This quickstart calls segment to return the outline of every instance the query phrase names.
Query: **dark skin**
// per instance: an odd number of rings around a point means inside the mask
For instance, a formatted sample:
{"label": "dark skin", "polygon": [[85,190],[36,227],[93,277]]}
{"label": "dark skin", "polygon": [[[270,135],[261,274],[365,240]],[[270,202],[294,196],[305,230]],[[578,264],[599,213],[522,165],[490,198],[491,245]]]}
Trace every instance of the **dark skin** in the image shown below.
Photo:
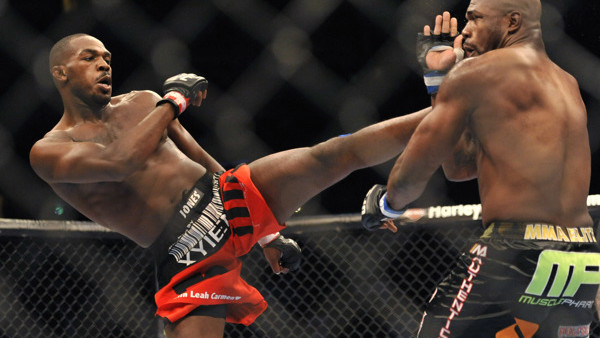
{"label": "dark skin", "polygon": [[[441,165],[448,179],[458,181],[477,178],[482,205],[482,216],[484,224],[496,220],[535,221],[568,226],[588,226],[593,224],[586,205],[590,179],[591,165],[587,126],[587,114],[575,79],[552,62],[545,53],[536,13],[500,10],[497,2],[490,0],[472,0],[467,12],[468,23],[462,32],[467,59],[454,67],[440,87],[433,110],[418,128],[405,151],[398,159],[388,179],[388,202],[392,208],[400,210],[420,195],[433,172]],[[519,8],[520,0],[501,2]]]}
{"label": "dark skin", "polygon": [[[454,47],[463,46],[467,60],[453,68],[440,88],[438,95],[432,98],[434,109],[418,128],[404,153],[398,159],[388,179],[388,204],[398,211],[420,196],[433,172],[441,165],[447,178],[453,181],[478,180],[484,224],[497,220],[534,221],[570,226],[591,226],[593,222],[587,207],[591,170],[591,159],[587,126],[587,113],[576,80],[549,59],[543,45],[536,0],[472,0],[466,14],[467,25],[456,39]],[[454,53],[449,50],[439,53],[429,53],[426,58],[431,69],[450,69],[454,64]],[[457,24],[448,11],[436,17],[434,35],[443,32],[455,37]],[[398,229],[391,220],[381,226],[395,233]],[[600,288],[595,301],[596,309],[600,309]],[[424,26],[424,34],[431,34],[430,26]]]}
{"label": "dark skin", "polygon": [[[91,220],[126,236],[142,247],[149,247],[165,227],[184,191],[190,188],[206,171],[213,172],[223,170],[220,164],[202,148],[177,120],[173,120],[174,109],[169,103],[154,107],[160,96],[150,91],[136,91],[112,97],[110,54],[101,41],[87,34],[72,39],[65,53],[52,60],[51,71],[65,108],[63,116],[53,129],[34,145],[30,153],[30,161],[35,172],[51,186],[58,195]],[[374,124],[345,137],[336,137],[311,147],[299,148],[273,154],[249,163],[253,182],[261,192],[277,220],[282,224],[306,201],[354,171],[390,160],[403,150],[417,125],[430,112],[429,108],[415,113]],[[202,316],[190,316],[166,327],[167,337],[223,337],[225,319]],[[287,269],[279,265],[280,250],[265,247],[264,254],[275,273],[286,273]],[[199,106],[206,97],[206,91],[200,93],[193,105]]]}

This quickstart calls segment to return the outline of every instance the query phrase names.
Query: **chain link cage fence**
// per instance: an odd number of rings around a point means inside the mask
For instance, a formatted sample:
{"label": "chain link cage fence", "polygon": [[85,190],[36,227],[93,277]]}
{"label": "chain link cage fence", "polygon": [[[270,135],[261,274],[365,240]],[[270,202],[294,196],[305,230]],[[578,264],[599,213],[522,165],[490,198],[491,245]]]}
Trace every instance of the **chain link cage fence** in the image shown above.
{"label": "chain link cage fence", "polygon": [[[48,52],[55,41],[69,34],[83,32],[99,37],[113,53],[114,95],[134,90],[149,89],[159,92],[165,78],[179,72],[196,72],[210,79],[209,97],[199,113],[184,115],[181,122],[207,150],[225,164],[251,160],[279,150],[313,144],[331,136],[352,132],[370,123],[417,110],[429,104],[415,56],[415,33],[443,9],[453,11],[463,27],[468,0],[176,0],[159,2],[140,0],[0,0],[0,62],[3,66],[0,87],[0,210],[14,227],[0,231],[0,337],[156,337],[161,329],[153,317],[153,270],[148,253],[119,236],[67,220],[84,218],[61,200],[32,171],[28,163],[29,148],[58,121],[64,109],[47,70]],[[285,276],[272,275],[260,252],[253,251],[244,258],[244,277],[261,291],[271,306],[251,327],[227,325],[228,337],[362,337],[369,336],[410,337],[415,331],[426,299],[452,263],[467,238],[477,227],[440,226],[406,227],[397,235],[363,233],[353,221],[329,224],[295,225],[285,231],[303,245],[305,261],[301,272]],[[551,58],[577,78],[588,112],[593,168],[598,168],[600,154],[600,107],[600,35],[597,22],[600,6],[598,0],[543,0],[544,12],[542,19],[546,47]],[[303,213],[312,215],[356,212],[364,194],[374,184],[386,180],[390,164],[352,174],[344,184],[332,187],[303,208]],[[477,185],[451,185],[439,179],[431,183],[422,205],[477,199]],[[45,231],[52,223],[44,222],[35,230],[22,228],[14,218],[57,219],[69,226]],[[590,194],[600,190],[600,181],[593,170]],[[600,338],[597,325],[593,333]]]}
{"label": "chain link cage fence", "polygon": [[[303,249],[303,264],[301,270],[287,275],[276,275],[272,273],[260,250],[256,248],[243,258],[242,276],[263,294],[270,307],[250,326],[227,324],[225,337],[414,337],[427,300],[437,284],[448,272],[469,238],[482,232],[479,222],[466,216],[461,218],[447,208],[450,221],[430,221],[426,223],[404,225],[396,235],[385,232],[367,232],[359,225],[359,215],[340,215],[293,219],[284,233],[298,242]],[[154,316],[154,270],[150,253],[120,236],[86,222],[36,221],[1,219],[0,241],[0,338],[37,337],[101,337],[106,338],[163,337],[161,324]],[[590,337],[600,337],[600,327],[594,321]]]}
{"label": "chain link cage fence", "polygon": [[[87,220],[58,197],[29,167],[30,147],[58,122],[64,109],[48,70],[48,51],[57,40],[70,34],[82,32],[98,37],[112,53],[113,96],[136,90],[151,90],[161,93],[164,79],[180,72],[201,74],[209,80],[208,96],[202,106],[184,113],[179,120],[203,147],[227,168],[285,149],[312,145],[336,135],[351,133],[369,124],[422,109],[430,104],[416,56],[416,34],[426,24],[433,24],[434,16],[447,9],[459,19],[459,29],[466,24],[464,15],[470,0],[181,0],[159,1],[135,0],[0,0],[0,80],[0,208],[4,218]],[[544,41],[550,57],[578,80],[588,112],[590,142],[594,168],[600,167],[600,35],[600,0],[543,0],[542,24]],[[332,187],[303,207],[305,215],[357,213],[364,193],[374,184],[386,181],[392,162],[348,176],[346,182]],[[469,203],[479,202],[476,184],[448,184],[440,173],[431,183],[422,205]],[[600,193],[600,183],[594,169],[589,194]]]}

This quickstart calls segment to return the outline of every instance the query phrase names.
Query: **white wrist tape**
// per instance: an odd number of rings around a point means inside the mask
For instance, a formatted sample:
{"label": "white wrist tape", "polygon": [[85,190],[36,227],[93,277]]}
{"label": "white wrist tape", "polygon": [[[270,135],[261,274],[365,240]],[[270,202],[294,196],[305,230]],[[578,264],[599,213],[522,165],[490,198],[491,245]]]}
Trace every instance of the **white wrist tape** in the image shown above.
{"label": "white wrist tape", "polygon": [[447,73],[448,72],[436,71],[432,71],[427,73],[424,75],[424,82],[426,86],[428,94],[434,94],[438,92],[439,91],[439,87]]}
{"label": "white wrist tape", "polygon": [[461,48],[453,48],[453,52],[455,53],[456,57],[455,63],[457,63],[463,60],[464,58],[465,51]]}
{"label": "white wrist tape", "polygon": [[394,219],[399,217],[403,215],[405,211],[406,210],[395,210],[391,208],[388,204],[386,199],[387,195],[387,191],[381,198],[379,202],[379,205],[381,213],[386,217],[390,219]]}
{"label": "white wrist tape", "polygon": [[449,49],[453,49],[452,48],[451,46],[443,45],[432,46],[428,51],[428,53],[431,52],[442,52]]}
{"label": "white wrist tape", "polygon": [[[426,86],[428,94],[432,95],[438,92],[441,84],[444,78],[447,74],[447,71],[440,71],[434,70],[424,74],[424,82]],[[447,50],[452,49],[456,56],[455,63],[461,62],[464,58],[464,50],[461,48],[453,48],[449,46],[433,46],[429,51],[437,52],[441,52]]]}
{"label": "white wrist tape", "polygon": [[276,232],[276,233],[265,236],[261,238],[257,241],[261,247],[263,247],[271,242],[278,237],[279,237],[280,233],[278,232]]}
{"label": "white wrist tape", "polygon": [[454,48],[449,46],[441,45],[439,46],[434,46],[430,48],[428,52],[442,52],[446,50],[452,49],[453,51],[456,56],[455,63],[457,63],[463,60],[464,58],[464,50],[461,48]]}

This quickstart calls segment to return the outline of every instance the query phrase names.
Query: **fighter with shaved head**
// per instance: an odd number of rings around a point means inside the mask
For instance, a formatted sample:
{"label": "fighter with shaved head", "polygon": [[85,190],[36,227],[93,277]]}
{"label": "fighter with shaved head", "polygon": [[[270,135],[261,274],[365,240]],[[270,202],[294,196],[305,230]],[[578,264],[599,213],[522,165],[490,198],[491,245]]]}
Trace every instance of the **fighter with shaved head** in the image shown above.
{"label": "fighter with shaved head", "polygon": [[164,319],[167,338],[223,337],[226,322],[250,325],[267,307],[267,303],[256,289],[245,282],[241,276],[241,258],[258,242],[274,273],[286,273],[299,267],[301,259],[300,247],[293,241],[278,234],[287,219],[306,201],[354,171],[392,159],[401,152],[418,123],[429,113],[430,108],[368,126],[352,134],[333,138],[312,146],[293,149],[269,155],[227,171],[200,146],[179,121],[178,117],[190,105],[200,105],[206,97],[208,83],[203,77],[192,74],[180,74],[166,80],[163,87],[165,96],[145,90],[112,96],[112,55],[100,40],[85,34],[77,34],[62,38],[50,52],[50,69],[64,105],[63,115],[56,125],[31,148],[30,161],[35,172],[51,186],[58,195],[90,219],[124,235],[143,247],[150,247],[156,258],[158,292],[155,296],[158,316]]}
{"label": "fighter with shaved head", "polygon": [[[452,66],[445,77],[425,71],[425,79],[429,92],[435,96],[432,112],[419,125],[391,172],[386,186],[378,184],[367,193],[363,210],[363,224],[370,229],[382,227],[393,231],[397,228],[389,219],[401,215],[406,205],[419,197],[433,174],[441,165],[447,178],[456,181],[477,179],[482,207],[483,236],[472,240],[452,271],[439,285],[425,311],[419,337],[588,337],[594,313],[594,302],[600,282],[600,251],[587,205],[591,171],[591,160],[586,111],[576,80],[548,58],[542,38],[541,25],[541,4],[539,0],[471,0],[466,13],[467,23],[458,39],[462,44],[466,59]],[[438,17],[434,31],[453,26],[449,13]],[[447,49],[431,52],[455,60],[454,51]],[[427,55],[427,63],[435,58]]]}

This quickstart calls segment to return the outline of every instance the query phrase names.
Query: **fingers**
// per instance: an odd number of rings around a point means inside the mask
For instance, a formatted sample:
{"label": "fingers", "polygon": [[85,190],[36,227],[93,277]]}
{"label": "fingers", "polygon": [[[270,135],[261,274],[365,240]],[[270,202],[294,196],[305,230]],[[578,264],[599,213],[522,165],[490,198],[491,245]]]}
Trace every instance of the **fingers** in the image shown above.
{"label": "fingers", "polygon": [[453,48],[462,48],[463,40],[463,34],[459,35],[455,38]]}
{"label": "fingers", "polygon": [[290,271],[289,269],[282,266],[279,262],[279,260],[275,261],[277,262],[269,262],[270,264],[271,270],[272,268],[273,273],[278,274],[286,274]]}
{"label": "fingers", "polygon": [[280,265],[281,251],[275,248],[270,247],[267,247],[263,248],[263,253],[269,264],[274,274],[285,274],[289,272],[290,270]]}
{"label": "fingers", "polygon": [[273,272],[273,273],[277,274],[284,273],[284,274],[288,272],[289,271],[283,271],[288,269],[285,269],[278,264],[274,265],[275,264],[271,264],[271,268]]}
{"label": "fingers", "polygon": [[450,35],[453,37],[458,35],[458,23],[457,19],[453,17],[450,21]]}
{"label": "fingers", "polygon": [[381,229],[387,229],[394,233],[396,233],[398,229],[397,230],[397,226],[394,224],[393,220],[386,220],[382,225],[380,228]]}
{"label": "fingers", "polygon": [[435,24],[433,34],[436,35],[441,35],[443,17],[441,16],[443,15],[437,15],[435,20]]}
{"label": "fingers", "polygon": [[431,34],[431,29],[429,25],[425,25],[423,31],[424,36],[430,36]]}
{"label": "fingers", "polygon": [[203,90],[205,91],[199,91],[193,103],[192,104],[196,106],[200,106],[203,100],[206,99],[207,95],[207,90]]}
{"label": "fingers", "polygon": [[450,25],[451,17],[449,12],[448,11],[444,11],[442,15],[441,32],[445,34],[449,34],[450,32]]}
{"label": "fingers", "polygon": [[[445,34],[449,34],[453,37],[458,35],[458,22],[456,18],[451,16],[450,12],[444,11],[442,15],[437,15],[435,19],[435,24],[433,32],[434,35],[439,35],[443,33]],[[430,29],[429,26],[424,26],[424,35],[431,35],[426,31]]]}
{"label": "fingers", "polygon": [[280,256],[281,258],[281,253],[278,249],[270,247],[267,247],[263,248],[263,253],[273,272],[277,274],[279,274],[283,268],[280,266],[279,262]]}
{"label": "fingers", "polygon": [[277,262],[269,262],[270,264],[271,270],[272,268],[273,273],[278,274],[279,274],[282,268],[281,267]]}

